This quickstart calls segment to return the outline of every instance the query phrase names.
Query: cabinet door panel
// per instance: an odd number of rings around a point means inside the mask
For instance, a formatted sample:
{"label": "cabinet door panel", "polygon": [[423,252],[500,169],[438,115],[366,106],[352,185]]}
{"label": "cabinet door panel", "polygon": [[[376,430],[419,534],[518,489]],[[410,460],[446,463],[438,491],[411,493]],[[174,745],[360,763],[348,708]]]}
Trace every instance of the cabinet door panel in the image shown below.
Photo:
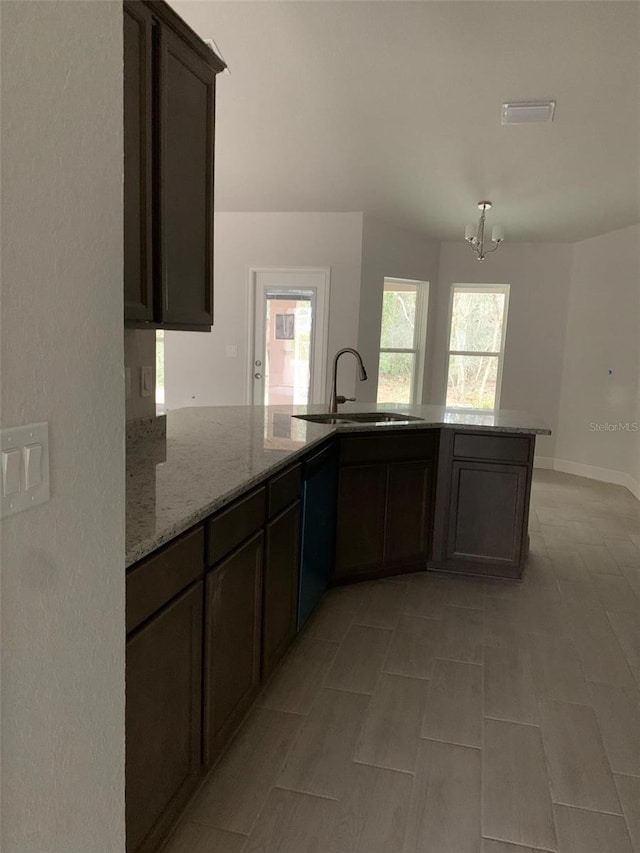
{"label": "cabinet door panel", "polygon": [[152,229],[152,206],[151,199],[152,177],[152,17],[150,11],[141,2],[124,2],[124,87],[123,92],[124,114],[124,271],[125,321],[150,322],[153,318],[152,285],[152,253],[151,249]]}
{"label": "cabinet door panel", "polygon": [[126,644],[126,803],[127,851],[153,850],[197,782],[201,761],[202,605],[203,590],[200,582],[152,620]]}
{"label": "cabinet door panel", "polygon": [[267,678],[296,634],[300,550],[299,545],[300,513],[300,502],[296,503],[267,525],[264,578],[263,643],[263,678]]}
{"label": "cabinet door panel", "polygon": [[249,706],[257,691],[260,678],[260,646],[262,598],[262,575],[264,534],[261,532],[210,572],[206,579],[205,660],[205,757],[208,764],[216,756]]}
{"label": "cabinet door panel", "polygon": [[451,483],[451,513],[449,521],[447,548],[447,560],[472,560],[487,564],[486,571],[490,572],[492,566],[516,566],[520,564],[523,541],[523,523],[526,495],[527,470],[525,466],[453,461]]}
{"label": "cabinet door panel", "polygon": [[429,544],[432,480],[432,463],[428,461],[417,461],[403,464],[396,463],[389,466],[385,547],[385,563],[412,563],[427,560]]}
{"label": "cabinet door panel", "polygon": [[336,560],[335,573],[338,578],[374,570],[381,567],[383,562],[385,510],[387,482],[387,465],[377,465],[344,467],[340,469],[338,491]]}
{"label": "cabinet door panel", "polygon": [[213,189],[215,72],[177,36],[167,28],[161,27],[160,34],[159,124],[160,128],[160,245],[162,320],[165,325],[210,328],[213,320],[212,301],[213,259]]}

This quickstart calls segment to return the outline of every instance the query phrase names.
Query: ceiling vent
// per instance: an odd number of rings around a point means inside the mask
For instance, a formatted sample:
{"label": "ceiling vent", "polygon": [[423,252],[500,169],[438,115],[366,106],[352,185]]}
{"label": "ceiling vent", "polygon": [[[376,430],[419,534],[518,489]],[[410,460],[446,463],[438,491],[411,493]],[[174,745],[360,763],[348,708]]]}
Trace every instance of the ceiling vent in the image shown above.
{"label": "ceiling vent", "polygon": [[555,101],[539,102],[507,103],[502,104],[502,125],[542,122],[549,122],[553,120],[556,103]]}

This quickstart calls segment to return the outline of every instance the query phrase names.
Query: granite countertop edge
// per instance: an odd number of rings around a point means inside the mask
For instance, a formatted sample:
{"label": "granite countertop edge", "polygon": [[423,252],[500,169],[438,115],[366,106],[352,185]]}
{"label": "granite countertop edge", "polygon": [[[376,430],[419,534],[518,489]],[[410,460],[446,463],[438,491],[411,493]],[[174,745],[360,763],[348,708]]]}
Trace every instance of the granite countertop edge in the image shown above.
{"label": "granite countertop edge", "polygon": [[[494,425],[477,423],[447,422],[439,418],[423,418],[419,420],[395,421],[384,423],[344,423],[332,425],[309,423],[310,430],[303,445],[295,450],[283,451],[286,455],[269,462],[256,473],[240,477],[232,487],[219,491],[212,485],[210,495],[198,503],[197,508],[184,511],[176,510],[176,520],[162,523],[162,529],[136,539],[136,520],[128,516],[128,535],[134,540],[126,544],[125,565],[127,571],[135,564],[204,520],[252,488],[260,485],[337,434],[440,429],[531,435],[548,435],[552,432],[544,426],[527,426],[515,424]],[[149,442],[147,449],[142,443],[135,446],[135,456],[138,461],[148,456],[149,460],[159,457],[153,448],[159,441]],[[322,406],[273,407],[291,415],[327,411]],[[420,407],[370,406],[367,411],[375,410],[399,413],[403,411],[417,414]],[[197,410],[189,409],[169,413],[169,424],[180,412]],[[217,408],[201,409],[202,413],[215,412]],[[351,407],[353,411],[363,410],[363,406]],[[135,510],[139,513],[144,509],[136,505]],[[135,473],[128,472],[128,477],[136,477]],[[170,429],[168,439],[170,449],[171,433]],[[233,407],[219,407],[228,411]],[[469,414],[468,419],[472,420],[474,416]]]}

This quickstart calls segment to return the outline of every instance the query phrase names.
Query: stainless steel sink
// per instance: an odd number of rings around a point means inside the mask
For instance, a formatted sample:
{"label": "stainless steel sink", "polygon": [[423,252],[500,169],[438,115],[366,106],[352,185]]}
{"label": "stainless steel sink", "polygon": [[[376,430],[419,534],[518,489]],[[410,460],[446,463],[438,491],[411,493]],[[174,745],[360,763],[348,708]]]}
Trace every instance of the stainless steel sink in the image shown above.
{"label": "stainless steel sink", "polygon": [[304,415],[294,415],[296,418],[316,423],[333,425],[342,423],[353,424],[380,424],[398,422],[419,421],[423,419],[403,413],[377,412],[367,412],[365,413],[323,413]]}

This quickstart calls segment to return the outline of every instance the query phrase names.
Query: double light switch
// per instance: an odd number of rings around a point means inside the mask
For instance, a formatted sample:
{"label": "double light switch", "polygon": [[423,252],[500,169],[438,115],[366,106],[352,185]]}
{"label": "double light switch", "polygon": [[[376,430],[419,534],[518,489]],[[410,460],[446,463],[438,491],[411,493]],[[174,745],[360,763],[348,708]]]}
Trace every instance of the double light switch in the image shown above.
{"label": "double light switch", "polygon": [[1,467],[2,487],[0,498],[1,506],[0,517],[8,516],[49,500],[49,457],[48,426],[46,422],[24,426],[4,429],[0,430]]}

